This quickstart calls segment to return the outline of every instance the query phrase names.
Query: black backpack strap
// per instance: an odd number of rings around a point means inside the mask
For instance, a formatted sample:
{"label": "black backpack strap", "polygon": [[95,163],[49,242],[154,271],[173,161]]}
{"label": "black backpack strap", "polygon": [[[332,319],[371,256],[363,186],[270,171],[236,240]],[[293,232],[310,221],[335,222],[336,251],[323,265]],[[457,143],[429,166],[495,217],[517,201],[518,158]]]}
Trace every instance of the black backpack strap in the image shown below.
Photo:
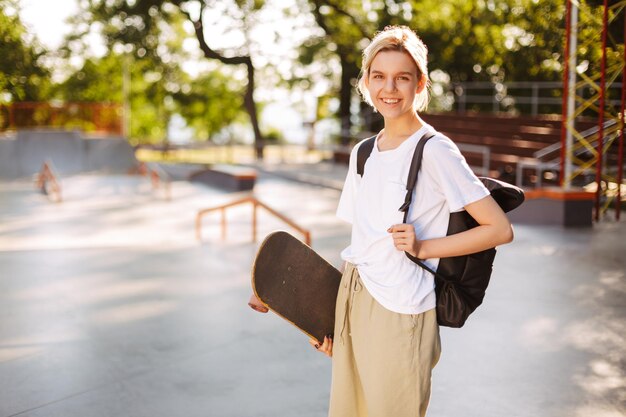
{"label": "black backpack strap", "polygon": [[404,216],[403,223],[406,223],[413,193],[417,180],[422,161],[424,148],[427,141],[433,138],[436,133],[432,132],[426,132],[418,142],[415,149],[411,163],[407,181],[405,200],[399,210],[400,211],[404,212]]}
{"label": "black backpack strap", "polygon": [[372,151],[375,143],[376,135],[367,139],[361,143],[357,152],[357,174],[362,177],[364,172],[364,166]]}
{"label": "black backpack strap", "polygon": [[[418,175],[420,170],[423,157],[423,151],[426,143],[437,134],[434,132],[427,132],[419,141],[416,146],[409,171],[406,188],[407,190],[404,203],[399,210],[404,212],[403,224],[407,222],[408,215],[410,204],[411,204],[413,191],[417,182]],[[422,268],[446,282],[450,282],[450,280],[442,275],[433,270],[421,260],[405,252],[405,255],[412,261],[417,264]]]}

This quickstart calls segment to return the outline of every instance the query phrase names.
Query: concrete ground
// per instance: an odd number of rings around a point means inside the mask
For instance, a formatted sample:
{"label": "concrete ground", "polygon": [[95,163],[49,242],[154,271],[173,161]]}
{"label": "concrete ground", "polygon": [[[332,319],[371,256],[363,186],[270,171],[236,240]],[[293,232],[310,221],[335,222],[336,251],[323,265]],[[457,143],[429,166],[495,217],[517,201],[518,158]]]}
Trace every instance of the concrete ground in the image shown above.
{"label": "concrete ground", "polygon": [[[274,315],[255,313],[245,305],[250,293],[250,269],[257,245],[250,241],[250,207],[233,208],[229,215],[228,237],[221,242],[218,213],[205,217],[202,242],[195,241],[194,221],[197,210],[230,201],[240,196],[181,181],[173,182],[172,202],[151,191],[149,183],[140,177],[85,175],[63,178],[64,203],[51,203],[27,181],[0,182],[0,417],[223,416],[325,416],[330,383],[330,361],[309,347],[306,337]],[[430,416],[499,417],[613,417],[626,416],[626,222],[605,221],[588,230],[516,225],[516,242],[500,248],[486,301],[462,329],[442,329],[443,356],[435,370]],[[256,188],[257,197],[312,230],[313,246],[334,265],[340,265],[339,252],[349,242],[349,228],[333,216],[340,192],[332,188],[345,174],[345,168],[322,164],[315,166],[290,166],[273,173],[277,167],[265,167]],[[259,236],[286,226],[261,211]],[[325,187],[313,186],[316,176],[323,179]],[[300,183],[285,179],[297,175]]]}

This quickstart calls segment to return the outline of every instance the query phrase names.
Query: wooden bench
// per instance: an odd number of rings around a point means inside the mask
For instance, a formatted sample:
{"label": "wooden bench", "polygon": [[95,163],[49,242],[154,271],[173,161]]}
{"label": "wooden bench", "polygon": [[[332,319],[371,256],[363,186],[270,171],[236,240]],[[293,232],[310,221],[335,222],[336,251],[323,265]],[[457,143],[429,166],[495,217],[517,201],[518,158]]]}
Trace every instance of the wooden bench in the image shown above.
{"label": "wooden bench", "polygon": [[257,178],[257,172],[251,168],[233,165],[212,165],[211,167],[191,174],[189,178],[190,181],[203,183],[207,185],[231,191],[248,191],[253,189]]}

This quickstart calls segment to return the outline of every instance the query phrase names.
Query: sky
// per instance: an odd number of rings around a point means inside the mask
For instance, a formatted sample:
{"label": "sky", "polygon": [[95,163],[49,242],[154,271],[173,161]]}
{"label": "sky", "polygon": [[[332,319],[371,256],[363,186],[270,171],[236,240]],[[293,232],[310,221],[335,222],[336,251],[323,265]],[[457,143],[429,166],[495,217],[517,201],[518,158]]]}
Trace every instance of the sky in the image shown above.
{"label": "sky", "polygon": [[21,9],[20,16],[23,22],[30,30],[34,32],[40,41],[46,46],[52,49],[57,48],[62,42],[64,35],[68,33],[70,28],[65,23],[65,19],[78,11],[76,0],[20,0]]}

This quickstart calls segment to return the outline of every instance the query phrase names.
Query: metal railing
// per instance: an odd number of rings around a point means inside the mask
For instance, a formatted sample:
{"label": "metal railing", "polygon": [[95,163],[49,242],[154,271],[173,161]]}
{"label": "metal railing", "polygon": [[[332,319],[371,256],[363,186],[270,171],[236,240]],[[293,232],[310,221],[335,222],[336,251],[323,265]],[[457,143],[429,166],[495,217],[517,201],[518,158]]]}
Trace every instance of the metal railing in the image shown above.
{"label": "metal railing", "polygon": [[51,160],[46,160],[42,165],[42,167],[36,178],[36,188],[40,190],[50,198],[54,195],[57,203],[62,202],[62,190],[58,175]]}
{"label": "metal railing", "polygon": [[5,105],[0,105],[0,131],[43,127],[80,129],[86,132],[95,132],[113,135],[123,135],[123,129],[122,121],[123,109],[121,104],[114,103],[80,102],[57,103],[53,102],[17,102]]}
{"label": "metal railing", "polygon": [[[529,160],[521,160],[517,162],[516,171],[516,185],[520,187],[523,185],[523,173],[524,169],[534,169],[536,177],[535,187],[541,187],[543,178],[544,172],[549,171],[560,171],[560,155],[555,158],[545,160],[551,155],[561,151],[561,142],[557,142],[541,149],[533,153],[533,158]],[[604,122],[603,127],[605,134],[603,138],[603,143],[606,143],[615,136],[619,134],[619,128],[616,121],[614,119]],[[598,141],[597,135],[599,130],[598,125],[581,132],[580,136],[586,140],[595,136],[594,140],[588,141],[590,146],[595,146]],[[573,149],[573,155],[578,158],[590,150],[584,146],[580,145]],[[596,171],[593,168],[582,172],[592,173]]]}
{"label": "metal railing", "polygon": [[155,192],[162,188],[164,191],[166,201],[171,201],[171,181],[170,177],[158,164],[141,162],[139,166],[139,174],[149,177],[152,186],[152,190]]}
{"label": "metal railing", "polygon": [[[544,113],[549,109],[548,113],[560,114],[562,103],[562,82],[533,81],[490,82],[466,82],[452,83],[444,86],[445,95],[453,99],[452,109],[458,112],[463,113],[477,106],[483,111],[490,111],[496,113],[514,109],[533,116]],[[615,82],[610,85],[610,89],[619,92],[615,97],[621,97],[621,82]],[[608,104],[619,108],[621,101],[617,99],[608,100]],[[586,92],[580,91],[581,95]]]}
{"label": "metal railing", "polygon": [[238,200],[218,206],[199,210],[196,216],[195,226],[196,236],[197,240],[201,240],[202,234],[202,218],[207,214],[219,210],[221,213],[221,236],[224,241],[226,238],[226,230],[227,226],[226,219],[226,210],[231,207],[249,203],[253,205],[252,220],[252,238],[253,242],[257,242],[257,215],[258,207],[261,207],[299,232],[303,234],[305,243],[310,246],[311,244],[311,238],[310,231],[298,225],[292,220],[263,203],[253,196],[248,196]]}

